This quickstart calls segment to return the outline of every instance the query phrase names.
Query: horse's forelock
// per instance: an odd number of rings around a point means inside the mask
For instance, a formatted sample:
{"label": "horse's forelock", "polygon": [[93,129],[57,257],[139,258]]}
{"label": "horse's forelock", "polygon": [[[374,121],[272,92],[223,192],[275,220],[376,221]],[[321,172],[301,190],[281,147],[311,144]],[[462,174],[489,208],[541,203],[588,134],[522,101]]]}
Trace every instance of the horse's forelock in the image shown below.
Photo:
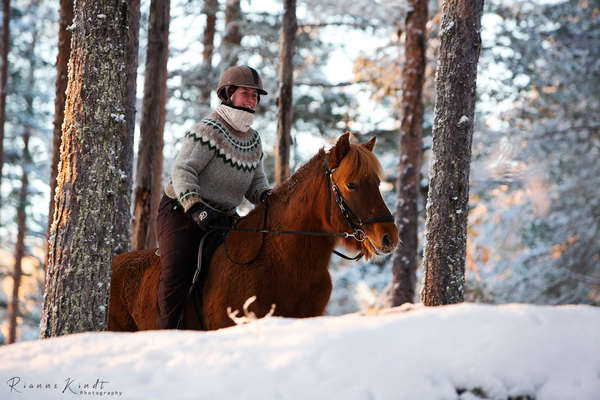
{"label": "horse's forelock", "polygon": [[365,176],[375,173],[381,180],[383,173],[382,167],[376,156],[370,151],[363,146],[352,144],[349,151],[342,161],[339,168],[340,170],[340,174],[347,176]]}

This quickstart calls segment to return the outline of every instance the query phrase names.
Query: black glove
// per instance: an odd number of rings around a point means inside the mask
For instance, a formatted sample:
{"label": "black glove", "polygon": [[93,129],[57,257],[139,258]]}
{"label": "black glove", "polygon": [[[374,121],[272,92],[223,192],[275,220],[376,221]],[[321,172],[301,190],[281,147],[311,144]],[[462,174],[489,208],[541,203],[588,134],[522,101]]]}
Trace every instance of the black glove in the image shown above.
{"label": "black glove", "polygon": [[265,190],[260,194],[259,199],[261,203],[264,203],[269,195],[270,195],[271,191],[271,189],[266,189],[268,190]]}
{"label": "black glove", "polygon": [[208,217],[208,213],[206,210],[202,209],[198,209],[190,213],[190,215],[195,222],[200,226],[204,226],[204,222]]}
{"label": "black glove", "polygon": [[220,213],[207,207],[200,203],[196,203],[186,212],[202,230],[208,232],[213,225],[217,225],[222,216]]}

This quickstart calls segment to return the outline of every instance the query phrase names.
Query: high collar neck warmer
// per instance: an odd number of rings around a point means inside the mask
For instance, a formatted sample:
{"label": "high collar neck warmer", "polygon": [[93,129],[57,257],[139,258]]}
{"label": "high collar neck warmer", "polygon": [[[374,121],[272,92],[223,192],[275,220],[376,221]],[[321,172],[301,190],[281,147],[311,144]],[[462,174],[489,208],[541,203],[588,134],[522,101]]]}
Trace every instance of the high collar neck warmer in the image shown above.
{"label": "high collar neck warmer", "polygon": [[235,129],[242,132],[247,132],[251,126],[253,122],[254,118],[254,114],[240,109],[233,108],[227,105],[221,104],[216,109],[217,114],[222,117],[225,122]]}

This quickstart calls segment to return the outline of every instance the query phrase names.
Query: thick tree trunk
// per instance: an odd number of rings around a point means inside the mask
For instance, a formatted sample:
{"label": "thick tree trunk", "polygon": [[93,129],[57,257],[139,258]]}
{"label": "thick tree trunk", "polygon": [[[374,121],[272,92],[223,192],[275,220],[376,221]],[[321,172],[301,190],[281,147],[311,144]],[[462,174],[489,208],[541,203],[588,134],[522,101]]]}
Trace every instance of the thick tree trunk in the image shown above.
{"label": "thick tree trunk", "polygon": [[19,314],[19,294],[22,277],[22,260],[24,256],[24,241],[26,230],[26,208],[28,189],[28,172],[31,159],[29,151],[30,128],[26,128],[23,138],[24,146],[22,163],[23,167],[20,192],[19,197],[17,211],[17,228],[18,230],[14,256],[15,262],[13,273],[13,282],[12,299],[9,305],[8,312],[8,321],[9,325],[7,343],[14,343],[16,339],[17,318]]}
{"label": "thick tree trunk", "polygon": [[290,175],[289,158],[290,160],[291,134],[291,130],[293,118],[293,57],[295,50],[295,39],[297,27],[296,12],[296,0],[285,0],[282,27],[279,58],[280,58],[279,81],[278,107],[277,144],[277,153],[275,167],[275,185],[286,179]]}
{"label": "thick tree trunk", "polygon": [[422,299],[425,305],[437,305],[461,302],[464,298],[464,269],[466,252],[470,162],[476,89],[477,64],[481,46],[480,32],[483,0],[445,0],[442,5],[440,57],[436,77],[436,101],[433,132],[433,162],[430,172],[430,181],[426,221],[426,238],[424,259],[425,277]]}
{"label": "thick tree trunk", "polygon": [[241,13],[240,0],[226,0],[225,17],[225,30],[220,51],[222,60],[221,63],[221,70],[224,71],[229,67],[237,64],[238,60],[238,53],[240,48],[242,36],[243,36],[241,28]]}
{"label": "thick tree trunk", "polygon": [[[73,22],[73,0],[61,0],[58,39],[58,52],[56,64],[57,74],[55,96],[55,106],[53,142],[53,151],[51,164],[50,187],[50,198],[47,231],[47,240],[49,237],[50,229],[54,215],[55,204],[54,200],[60,153],[60,144],[62,132],[66,94],[68,79],[68,63],[70,55],[71,37],[71,31],[66,29]],[[48,246],[46,243],[46,255],[44,265],[46,268],[48,253]]]}
{"label": "thick tree trunk", "polygon": [[398,168],[397,189],[396,221],[399,231],[400,245],[396,248],[393,259],[393,306],[414,301],[415,291],[418,247],[418,204],[420,173],[422,162],[422,139],[423,105],[422,93],[424,81],[426,42],[427,0],[410,0],[412,10],[407,13],[405,24],[405,62],[403,68],[403,77],[402,100],[403,113],[400,130],[400,140],[399,149],[400,159]]}
{"label": "thick tree trunk", "polygon": [[136,184],[134,206],[134,216],[132,246],[132,250],[138,250],[156,247],[156,228],[155,223],[161,191],[163,137],[166,94],[169,22],[170,18],[169,14],[170,0],[152,0],[150,8],[147,54],[146,58],[144,92],[140,130],[140,140],[138,150],[138,158],[136,172]]}
{"label": "thick tree trunk", "polygon": [[107,323],[109,290],[113,256],[128,250],[129,239],[130,207],[135,87],[135,75],[137,60],[137,33],[139,17],[139,2],[133,1],[126,2],[78,0],[76,4],[61,152],[60,168],[58,172],[55,215],[51,229],[45,291],[43,295],[40,328],[42,338],[77,332],[104,330]]}
{"label": "thick tree trunk", "polygon": [[[6,118],[6,104],[7,88],[8,66],[8,57],[10,38],[10,0],[3,0],[3,14],[2,37],[1,41],[2,45],[0,60],[1,63],[0,68],[0,188],[2,181],[2,175],[4,159],[4,149],[3,145],[4,137],[4,130]],[[1,192],[0,194],[0,210],[2,205]]]}

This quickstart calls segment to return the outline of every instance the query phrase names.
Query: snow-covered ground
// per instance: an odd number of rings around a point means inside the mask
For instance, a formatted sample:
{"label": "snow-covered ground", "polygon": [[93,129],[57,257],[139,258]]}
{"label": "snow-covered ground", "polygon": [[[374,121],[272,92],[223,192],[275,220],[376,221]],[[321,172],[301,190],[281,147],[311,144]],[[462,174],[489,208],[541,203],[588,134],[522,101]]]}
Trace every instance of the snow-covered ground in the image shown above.
{"label": "snow-covered ground", "polygon": [[270,318],[214,332],[158,331],[135,333],[86,333],[40,341],[18,343],[0,348],[0,399],[57,399],[82,398],[151,399],[475,399],[483,398],[498,399],[521,396],[543,400],[600,399],[600,309],[584,305],[555,307],[514,304],[500,306],[463,304],[436,308],[408,305],[386,310],[375,317],[357,314],[299,320],[278,318]]}

